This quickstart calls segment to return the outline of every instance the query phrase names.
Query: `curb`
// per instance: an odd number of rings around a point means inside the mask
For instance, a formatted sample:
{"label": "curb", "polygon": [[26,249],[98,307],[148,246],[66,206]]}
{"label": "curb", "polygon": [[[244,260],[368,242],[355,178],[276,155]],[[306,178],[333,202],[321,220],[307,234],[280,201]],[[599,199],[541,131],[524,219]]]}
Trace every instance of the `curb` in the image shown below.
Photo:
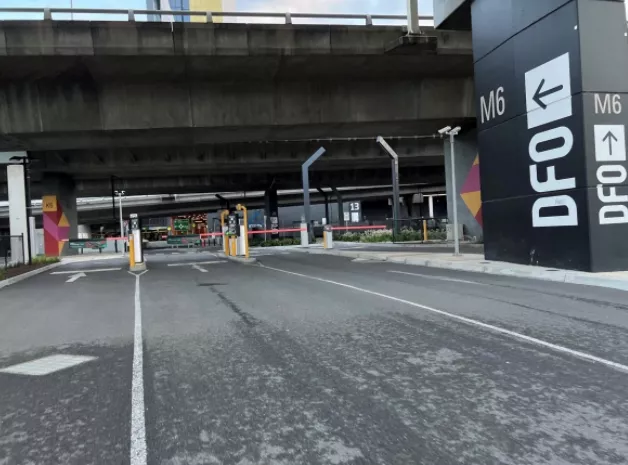
{"label": "curb", "polygon": [[19,275],[2,281],[0,281],[0,289],[2,289],[9,286],[34,276],[45,272],[49,270],[57,267],[63,264],[62,262],[57,262],[59,263],[54,263]]}
{"label": "curb", "polygon": [[252,258],[238,257],[228,256],[223,253],[219,254],[218,254],[221,258],[225,258],[232,261],[243,264],[251,265],[257,263],[257,259],[256,258]]}
{"label": "curb", "polygon": [[306,253],[330,255],[374,261],[425,267],[487,274],[499,276],[507,276],[580,285],[586,285],[628,291],[628,281],[594,276],[577,272],[564,270],[548,271],[536,269],[524,270],[509,268],[495,268],[491,265],[484,265],[457,263],[426,258],[407,258],[390,256],[379,258],[367,253],[344,251],[302,250]]}

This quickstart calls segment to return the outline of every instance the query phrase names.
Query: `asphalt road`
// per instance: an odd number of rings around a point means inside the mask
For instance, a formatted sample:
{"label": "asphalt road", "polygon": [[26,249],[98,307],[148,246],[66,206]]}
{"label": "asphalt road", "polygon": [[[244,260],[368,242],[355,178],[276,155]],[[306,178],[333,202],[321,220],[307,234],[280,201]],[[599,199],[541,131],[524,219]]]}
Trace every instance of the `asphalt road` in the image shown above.
{"label": "asphalt road", "polygon": [[[210,254],[149,255],[149,271],[138,278],[126,272],[122,261],[112,260],[67,265],[17,284],[0,291],[0,465],[27,464],[279,464],[427,464],[628,464],[628,302],[623,291],[354,260],[343,257],[285,253],[259,257],[259,266],[225,262]],[[93,357],[69,368],[38,375],[15,373],[21,363],[59,354]]]}

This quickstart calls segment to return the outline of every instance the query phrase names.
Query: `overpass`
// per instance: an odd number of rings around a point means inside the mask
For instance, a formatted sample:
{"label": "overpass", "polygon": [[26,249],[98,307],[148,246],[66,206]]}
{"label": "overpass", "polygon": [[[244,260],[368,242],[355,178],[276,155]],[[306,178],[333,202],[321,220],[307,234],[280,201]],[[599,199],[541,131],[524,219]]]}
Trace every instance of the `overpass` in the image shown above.
{"label": "overpass", "polygon": [[[137,213],[140,218],[172,216],[190,213],[212,212],[224,207],[223,202],[214,194],[189,194],[187,195],[156,195],[125,197],[123,203],[124,212]],[[118,221],[118,200],[113,206],[111,197],[100,197],[98,198],[81,198],[77,200],[78,223],[86,225]],[[366,188],[339,188],[343,201],[373,200],[390,198],[392,194],[392,186],[373,186]],[[265,192],[221,193],[221,197],[228,200],[232,205],[242,203],[251,209],[265,208]],[[278,206],[296,206],[303,204],[303,190],[278,191]],[[405,196],[421,193],[441,193],[445,191],[445,186],[426,187],[415,185],[401,185],[400,195]],[[327,189],[324,196],[319,191],[311,190],[311,200],[313,204],[331,203],[335,195]],[[9,228],[9,208],[7,202],[0,202],[0,229]],[[42,202],[37,200],[33,202],[32,214],[35,218],[38,227],[42,226]]]}
{"label": "overpass", "polygon": [[[64,212],[75,210],[75,197],[110,195],[113,189],[125,189],[129,195],[266,190],[301,188],[300,165],[322,145],[328,152],[313,168],[312,186],[370,186],[390,183],[390,162],[375,143],[376,136],[384,135],[399,153],[401,183],[444,184],[443,144],[436,131],[445,125],[474,125],[471,33],[423,28],[420,35],[410,37],[400,26],[209,23],[165,23],[133,21],[136,12],[125,12],[131,21],[53,21],[54,14],[70,10],[40,10],[44,20],[0,21],[0,151],[18,151],[29,155],[33,197],[57,196]],[[0,176],[0,199],[8,196],[4,171]]]}

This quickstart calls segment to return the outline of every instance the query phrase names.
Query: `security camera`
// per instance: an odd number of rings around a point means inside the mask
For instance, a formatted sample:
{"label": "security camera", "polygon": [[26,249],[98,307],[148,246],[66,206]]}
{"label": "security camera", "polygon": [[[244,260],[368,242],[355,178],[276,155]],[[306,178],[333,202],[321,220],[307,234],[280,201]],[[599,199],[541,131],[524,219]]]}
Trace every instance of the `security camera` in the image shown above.
{"label": "security camera", "polygon": [[451,127],[449,126],[443,128],[438,131],[440,135],[447,134],[451,129]]}

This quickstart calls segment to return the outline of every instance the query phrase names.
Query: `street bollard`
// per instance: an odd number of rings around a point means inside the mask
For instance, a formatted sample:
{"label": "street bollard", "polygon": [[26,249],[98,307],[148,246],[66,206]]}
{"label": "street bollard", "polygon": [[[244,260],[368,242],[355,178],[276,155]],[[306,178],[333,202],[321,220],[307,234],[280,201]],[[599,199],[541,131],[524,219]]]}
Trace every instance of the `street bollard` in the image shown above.
{"label": "street bollard", "polygon": [[323,236],[323,245],[325,249],[333,249],[333,231],[331,226],[327,225],[324,229]]}
{"label": "street bollard", "polygon": [[423,220],[423,240],[424,242],[428,240],[428,233],[427,220]]}
{"label": "street bollard", "polygon": [[301,246],[308,246],[309,244],[309,231],[308,233],[307,223],[301,223]]}

